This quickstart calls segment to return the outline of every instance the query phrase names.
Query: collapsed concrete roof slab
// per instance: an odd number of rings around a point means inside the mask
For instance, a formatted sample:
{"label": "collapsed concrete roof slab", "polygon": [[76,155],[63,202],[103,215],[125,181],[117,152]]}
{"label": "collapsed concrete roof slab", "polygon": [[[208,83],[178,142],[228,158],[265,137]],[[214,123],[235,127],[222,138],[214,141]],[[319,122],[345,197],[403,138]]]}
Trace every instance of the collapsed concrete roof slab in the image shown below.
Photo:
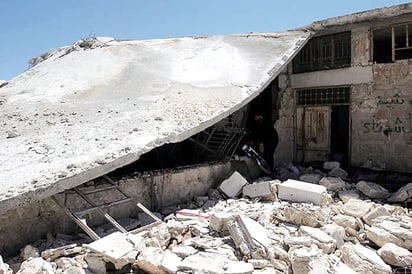
{"label": "collapsed concrete roof slab", "polygon": [[353,24],[359,24],[364,22],[377,21],[384,21],[390,18],[398,17],[406,15],[410,15],[412,12],[412,6],[411,2],[406,4],[396,5],[388,7],[372,9],[367,11],[359,12],[347,15],[340,16],[314,22],[309,26],[304,27],[307,29],[311,29],[314,31],[320,31],[325,30],[329,28],[335,28],[340,26],[347,27]]}
{"label": "collapsed concrete roof slab", "polygon": [[0,213],[21,205],[53,195],[66,189],[72,188],[137,160],[140,155],[166,143],[179,142],[209,127],[248,103],[273,80],[305,43],[311,34],[306,31],[289,31],[285,32],[138,41],[119,41],[109,38],[86,39],[64,48],[52,51],[30,61],[35,66],[13,79],[5,86],[0,89],[0,120],[2,127],[0,133]]}

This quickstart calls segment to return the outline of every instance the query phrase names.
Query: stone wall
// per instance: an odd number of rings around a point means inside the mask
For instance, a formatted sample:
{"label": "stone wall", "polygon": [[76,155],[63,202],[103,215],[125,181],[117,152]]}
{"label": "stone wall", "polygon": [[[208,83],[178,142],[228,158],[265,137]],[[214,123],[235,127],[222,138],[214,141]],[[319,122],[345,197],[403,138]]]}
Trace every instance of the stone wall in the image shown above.
{"label": "stone wall", "polygon": [[352,165],[399,171],[411,172],[412,168],[412,62],[407,60],[402,60],[387,64],[373,64],[374,79],[373,83],[369,85],[352,86]]}
{"label": "stone wall", "polygon": [[[154,210],[159,209],[165,206],[187,202],[197,196],[206,195],[209,188],[215,187],[237,170],[248,178],[258,176],[258,170],[248,158],[243,160],[188,167],[175,170],[162,171],[144,174],[136,177],[126,177],[118,181],[120,189],[133,199],[133,202],[114,207],[109,209],[108,213],[116,219],[138,216],[136,203],[140,202],[149,209]],[[16,252],[22,247],[27,244],[46,237],[47,233],[51,234],[80,232],[80,229],[50,197],[23,207],[13,209],[0,216],[0,254],[7,256]],[[76,194],[70,190],[66,198],[68,208],[74,211],[84,209],[85,202]],[[96,203],[101,203],[116,199],[119,192],[114,191],[96,194],[90,198]],[[104,221],[99,214],[88,215],[88,224],[92,226],[100,224]],[[93,181],[81,186],[89,189],[94,189]],[[56,199],[63,200],[63,194],[57,194]]]}

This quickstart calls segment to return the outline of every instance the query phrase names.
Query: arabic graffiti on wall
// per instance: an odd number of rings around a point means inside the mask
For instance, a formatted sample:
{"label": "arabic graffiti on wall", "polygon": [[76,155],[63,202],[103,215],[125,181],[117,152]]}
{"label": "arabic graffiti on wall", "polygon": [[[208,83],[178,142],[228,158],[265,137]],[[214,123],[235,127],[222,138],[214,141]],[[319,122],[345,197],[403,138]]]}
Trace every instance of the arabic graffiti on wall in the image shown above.
{"label": "arabic graffiti on wall", "polygon": [[[381,105],[388,107],[393,107],[402,105],[405,103],[405,99],[404,99],[397,93],[391,98],[385,98],[385,99],[379,96],[377,97],[378,101],[378,106],[382,106]],[[412,99],[408,101],[410,102],[408,103],[412,104]]]}
{"label": "arabic graffiti on wall", "polygon": [[383,132],[387,136],[391,134],[403,134],[412,133],[412,113],[408,113],[405,117],[397,117],[392,121],[388,123],[384,123],[379,121],[380,120],[373,119],[370,121],[368,121],[363,124],[364,128],[365,128],[364,133],[379,133]]}

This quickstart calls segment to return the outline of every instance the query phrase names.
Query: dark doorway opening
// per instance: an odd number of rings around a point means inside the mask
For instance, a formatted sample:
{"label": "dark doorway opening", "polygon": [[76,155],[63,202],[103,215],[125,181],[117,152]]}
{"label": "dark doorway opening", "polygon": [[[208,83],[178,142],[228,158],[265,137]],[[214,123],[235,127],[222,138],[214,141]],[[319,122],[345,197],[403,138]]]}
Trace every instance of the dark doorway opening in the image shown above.
{"label": "dark doorway opening", "polygon": [[339,106],[332,106],[331,121],[331,145],[330,149],[331,155],[331,160],[339,161],[344,165],[349,165],[349,106],[345,105],[341,105]]}

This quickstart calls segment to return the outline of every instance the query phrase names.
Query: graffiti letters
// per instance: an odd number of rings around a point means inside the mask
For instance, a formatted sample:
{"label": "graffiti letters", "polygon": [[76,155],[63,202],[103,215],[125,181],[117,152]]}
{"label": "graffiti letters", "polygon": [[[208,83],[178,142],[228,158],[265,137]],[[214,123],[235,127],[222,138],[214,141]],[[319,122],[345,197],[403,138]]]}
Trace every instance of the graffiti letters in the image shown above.
{"label": "graffiti letters", "polygon": [[390,122],[383,122],[379,120],[373,119],[372,121],[368,121],[363,124],[363,125],[365,129],[364,133],[379,133],[381,132],[388,136],[391,134],[405,134],[412,133],[412,113],[407,113],[409,114],[405,117],[396,117],[394,121]]}
{"label": "graffiti letters", "polygon": [[[387,107],[393,107],[399,105],[401,105],[405,103],[405,101],[397,92],[392,98],[388,98],[384,99],[382,97],[378,96],[378,105],[383,105]],[[411,101],[408,102],[411,103]]]}

